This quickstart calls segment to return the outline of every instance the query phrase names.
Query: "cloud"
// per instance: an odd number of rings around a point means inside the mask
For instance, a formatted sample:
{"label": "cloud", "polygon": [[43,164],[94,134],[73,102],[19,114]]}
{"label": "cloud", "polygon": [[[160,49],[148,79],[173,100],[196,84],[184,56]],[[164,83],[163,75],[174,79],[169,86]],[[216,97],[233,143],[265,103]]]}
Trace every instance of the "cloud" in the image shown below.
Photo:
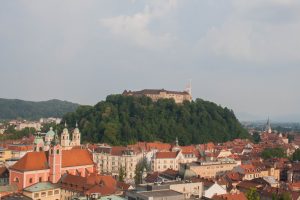
{"label": "cloud", "polygon": [[233,60],[240,61],[263,63],[290,62],[300,62],[299,52],[300,44],[300,38],[296,36],[300,34],[300,4],[290,0],[268,0],[264,1],[258,0],[249,1],[245,0],[232,0],[232,11],[230,15],[225,18],[223,22],[218,26],[213,26],[209,28],[204,36],[199,39],[198,44],[198,49],[199,51],[208,55],[222,57],[227,57]]}
{"label": "cloud", "polygon": [[150,24],[155,20],[160,20],[166,15],[177,7],[177,1],[173,0],[163,1],[157,0],[155,1],[151,1],[145,5],[143,11],[135,13],[132,15],[121,15],[114,17],[101,19],[100,21],[103,26],[109,29],[111,33],[115,36],[134,43],[142,47],[151,48],[164,48],[169,46],[176,38],[167,32],[159,33],[154,31],[149,28]]}

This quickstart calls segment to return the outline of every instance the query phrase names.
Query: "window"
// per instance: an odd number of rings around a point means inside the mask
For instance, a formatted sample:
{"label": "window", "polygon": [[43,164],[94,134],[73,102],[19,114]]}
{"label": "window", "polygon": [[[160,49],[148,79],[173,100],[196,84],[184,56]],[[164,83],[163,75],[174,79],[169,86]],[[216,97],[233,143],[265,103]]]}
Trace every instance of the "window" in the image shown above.
{"label": "window", "polygon": [[51,153],[49,154],[53,154],[53,149],[51,149]]}
{"label": "window", "polygon": [[48,191],[48,196],[52,196],[53,195],[53,191]]}
{"label": "window", "polygon": [[17,176],[14,181],[15,182],[19,183],[17,182],[19,182],[19,178]]}
{"label": "window", "polygon": [[58,189],[54,191],[54,194],[59,194],[59,190]]}
{"label": "window", "polygon": [[39,193],[34,193],[34,198],[38,198],[39,197]]}
{"label": "window", "polygon": [[57,148],[56,153],[59,154],[59,149],[58,150]]}
{"label": "window", "polygon": [[29,181],[29,183],[32,183],[32,178],[30,178]]}
{"label": "window", "polygon": [[39,177],[39,182],[42,182],[42,177]]}
{"label": "window", "polygon": [[46,192],[41,192],[41,197],[46,197]]}

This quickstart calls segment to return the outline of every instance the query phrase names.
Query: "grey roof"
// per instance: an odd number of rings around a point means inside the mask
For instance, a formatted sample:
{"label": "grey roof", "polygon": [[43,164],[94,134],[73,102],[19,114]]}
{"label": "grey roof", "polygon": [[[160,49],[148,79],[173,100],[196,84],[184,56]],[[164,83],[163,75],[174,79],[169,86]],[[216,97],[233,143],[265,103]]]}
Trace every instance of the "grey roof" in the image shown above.
{"label": "grey roof", "polygon": [[173,190],[167,189],[169,190],[158,190],[143,192],[137,193],[140,195],[142,195],[148,197],[160,197],[175,196],[180,196],[184,194],[177,192]]}
{"label": "grey roof", "polygon": [[58,188],[59,186],[55,184],[53,184],[49,182],[39,182],[41,183],[37,183],[24,189],[24,191],[32,192],[36,192],[48,190]]}

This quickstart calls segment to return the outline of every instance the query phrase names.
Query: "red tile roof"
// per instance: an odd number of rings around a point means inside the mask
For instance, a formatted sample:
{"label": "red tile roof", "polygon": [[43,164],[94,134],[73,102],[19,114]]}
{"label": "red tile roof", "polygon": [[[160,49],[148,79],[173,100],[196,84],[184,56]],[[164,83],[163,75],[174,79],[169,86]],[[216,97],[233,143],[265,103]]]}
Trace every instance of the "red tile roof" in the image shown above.
{"label": "red tile roof", "polygon": [[157,152],[156,154],[156,158],[159,159],[165,159],[172,158],[176,158],[178,154],[178,152]]}
{"label": "red tile roof", "polygon": [[63,150],[62,153],[62,167],[82,166],[85,165],[92,165],[94,164],[90,154],[89,154],[88,150],[84,149],[72,149],[70,150]]}
{"label": "red tile roof", "polygon": [[[49,169],[49,165],[47,157],[47,152],[41,151],[43,152],[29,152],[25,154],[22,158],[11,167],[9,168],[14,170],[23,171],[27,171],[40,170]],[[62,168],[67,167],[79,166],[88,165],[92,165],[94,164],[92,160],[91,156],[87,150],[85,149],[72,149],[70,150],[63,150],[62,153]]]}
{"label": "red tile roof", "polygon": [[240,192],[242,193],[229,194],[215,195],[211,198],[214,200],[247,200],[247,199],[244,193]]}
{"label": "red tile roof", "polygon": [[12,169],[20,171],[27,171],[40,170],[49,169],[49,168],[46,155],[45,152],[28,152],[17,162],[12,166],[9,168]]}

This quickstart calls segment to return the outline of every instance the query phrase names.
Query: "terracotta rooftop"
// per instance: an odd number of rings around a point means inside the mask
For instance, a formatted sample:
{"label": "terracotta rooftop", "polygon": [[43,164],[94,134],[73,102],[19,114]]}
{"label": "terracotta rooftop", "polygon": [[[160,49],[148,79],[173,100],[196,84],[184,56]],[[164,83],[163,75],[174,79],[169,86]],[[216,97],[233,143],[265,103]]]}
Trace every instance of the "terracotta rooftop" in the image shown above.
{"label": "terracotta rooftop", "polygon": [[214,200],[247,200],[247,199],[244,193],[240,192],[240,193],[231,194],[215,195],[211,198]]}
{"label": "terracotta rooftop", "polygon": [[94,164],[90,154],[89,153],[86,149],[72,149],[70,150],[63,150],[62,153],[62,167],[80,166],[87,165],[92,165]]}
{"label": "terracotta rooftop", "polygon": [[19,171],[29,171],[40,170],[49,169],[49,168],[46,155],[45,152],[28,152],[17,162],[12,166],[9,168],[11,169]]}
{"label": "terracotta rooftop", "polygon": [[[11,169],[19,171],[27,171],[42,170],[49,169],[49,165],[47,157],[48,157],[48,152],[40,151],[42,152],[30,152],[26,153],[23,157],[12,166],[9,168]],[[69,150],[63,150],[62,153],[62,168],[66,167],[79,166],[88,165],[92,165],[94,164],[91,157],[89,153],[86,149],[73,149]]]}
{"label": "terracotta rooftop", "polygon": [[165,159],[172,158],[176,158],[178,154],[178,152],[157,152],[156,154],[156,158],[159,159]]}

